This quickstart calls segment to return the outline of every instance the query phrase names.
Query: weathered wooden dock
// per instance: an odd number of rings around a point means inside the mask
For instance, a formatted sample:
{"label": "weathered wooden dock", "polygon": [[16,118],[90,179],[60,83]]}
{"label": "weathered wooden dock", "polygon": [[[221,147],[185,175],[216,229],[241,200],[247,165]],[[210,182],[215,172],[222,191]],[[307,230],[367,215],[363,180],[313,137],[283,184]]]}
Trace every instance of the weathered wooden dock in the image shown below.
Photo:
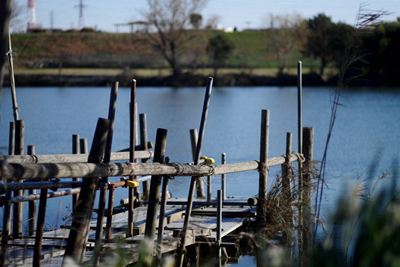
{"label": "weathered wooden dock", "polygon": [[[302,153],[292,153],[291,133],[287,135],[286,152],[281,156],[268,158],[269,110],[261,110],[260,159],[245,162],[226,164],[223,153],[220,165],[206,160],[200,161],[201,148],[212,82],[212,78],[208,83],[199,133],[191,129],[193,163],[172,163],[165,155],[167,129],[158,129],[154,151],[149,150],[145,114],[140,114],[140,144],[136,146],[136,104],[131,106],[130,152],[111,152],[111,146],[118,82],[113,85],[110,100],[109,119],[99,119],[89,154],[84,141],[80,143],[79,136],[73,135],[73,155],[35,155],[34,147],[30,146],[28,155],[23,155],[23,121],[18,121],[16,129],[10,124],[10,156],[0,156],[0,176],[3,182],[0,186],[0,193],[6,193],[1,200],[3,207],[3,224],[0,266],[61,266],[68,256],[78,262],[89,260],[95,262],[102,261],[112,249],[120,248],[125,250],[124,265],[139,261],[139,247],[144,239],[153,240],[149,252],[151,256],[159,256],[164,253],[173,252],[184,255],[186,248],[193,245],[206,243],[219,248],[224,247],[223,238],[232,235],[246,223],[253,222],[261,228],[266,226],[267,183],[269,167],[282,165],[283,191],[290,191],[293,180],[290,165],[296,160],[302,168],[301,178],[297,182],[303,191],[298,202],[308,204],[300,207],[303,218],[310,217],[311,196],[310,192],[312,168],[313,128],[305,127],[302,133]],[[257,197],[243,197],[225,198],[225,174],[259,170],[259,191]],[[62,195],[73,195],[73,216],[58,229],[44,233],[47,200]],[[189,177],[191,181],[187,199],[168,199],[168,180],[173,176]],[[117,187],[126,187],[130,193],[125,205],[114,211],[114,192]],[[211,196],[211,183],[207,184],[207,194],[204,193],[203,178],[221,175],[221,189],[216,197]],[[29,201],[29,233],[22,232],[22,204]],[[131,103],[135,103],[136,82],[132,81]],[[96,190],[100,194],[98,208],[93,213]],[[107,177],[122,177],[119,182],[109,182]],[[311,225],[302,223],[303,230],[308,233]],[[48,189],[60,189],[51,193]],[[39,198],[38,215],[36,204]],[[105,207],[108,194],[108,208]],[[40,194],[36,194],[36,189],[40,189]],[[11,219],[11,207],[14,213]],[[197,190],[197,198],[193,197]],[[22,194],[28,189],[27,195]]]}

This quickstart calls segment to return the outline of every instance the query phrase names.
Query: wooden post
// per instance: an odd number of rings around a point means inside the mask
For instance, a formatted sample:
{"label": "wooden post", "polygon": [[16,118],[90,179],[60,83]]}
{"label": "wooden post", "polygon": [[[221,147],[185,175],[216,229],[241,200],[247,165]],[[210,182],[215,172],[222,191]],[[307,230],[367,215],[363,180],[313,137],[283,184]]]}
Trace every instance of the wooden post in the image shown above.
{"label": "wooden post", "polygon": [[303,127],[303,151],[305,160],[303,164],[303,182],[302,180],[303,188],[302,196],[303,200],[303,210],[302,214],[303,218],[303,225],[302,229],[303,233],[303,266],[309,266],[311,254],[311,218],[312,196],[312,187],[313,165],[313,151],[314,129],[311,127]]}
{"label": "wooden post", "polygon": [[47,201],[47,197],[48,189],[41,189],[39,207],[39,213],[37,223],[37,229],[36,233],[34,251],[33,262],[33,266],[40,266],[41,253],[42,247],[42,242],[44,229]]}
{"label": "wooden post", "polygon": [[211,176],[207,176],[207,202],[211,202],[212,194],[212,181]]}
{"label": "wooden post", "polygon": [[19,120],[18,110],[19,110],[17,103],[16,93],[15,88],[14,71],[13,64],[13,54],[11,46],[11,37],[9,32],[8,39],[8,51],[7,56],[8,54],[9,70],[9,75],[11,91],[12,98],[13,110],[14,119],[15,121]]}
{"label": "wooden post", "polygon": [[[302,154],[303,153],[302,144],[302,63],[300,60],[298,63],[298,74],[297,78],[298,94],[298,153]],[[298,165],[298,170],[299,175],[298,176],[298,181],[299,201],[301,204],[302,198],[302,164],[299,160]],[[300,217],[300,222],[301,220],[301,215]]]}
{"label": "wooden post", "polygon": [[[23,211],[23,207],[24,207],[22,202],[18,203],[15,203],[13,207],[13,238],[16,239],[20,238],[22,234],[22,227]],[[16,125],[15,149],[15,154],[18,155],[23,155],[24,153],[24,128],[25,128],[23,120],[18,120],[15,125]],[[14,191],[14,196],[20,196],[24,195],[22,190],[18,190]]]}
{"label": "wooden post", "polygon": [[79,140],[80,146],[80,154],[86,154],[88,153],[88,149],[87,138],[82,138]]}
{"label": "wooden post", "polygon": [[7,191],[5,197],[7,201],[5,205],[4,204],[3,217],[3,228],[1,244],[0,265],[0,266],[4,266],[7,258],[8,242],[10,234],[11,222],[11,204],[10,200],[12,196],[11,191]]}
{"label": "wooden post", "polygon": [[[75,209],[72,223],[67,245],[66,248],[65,255],[70,256],[75,259],[80,264],[84,256],[89,229],[90,224],[99,177],[83,178],[82,187],[82,191],[86,194],[80,194],[79,200]],[[88,162],[95,163],[100,163],[102,160],[105,148],[105,144],[110,126],[110,121],[105,119],[100,118],[98,121],[93,142],[89,156]]]}
{"label": "wooden post", "polygon": [[[33,201],[29,201],[29,235],[34,235],[36,231],[36,200],[31,200]],[[28,145],[28,155],[35,155],[35,147],[34,145],[30,145],[29,147]],[[36,194],[36,189],[28,189],[29,195]]]}
{"label": "wooden post", "polygon": [[[197,147],[198,137],[197,129],[191,129],[190,132],[190,138],[191,142],[192,154],[193,161],[196,161],[196,151]],[[205,197],[204,190],[204,182],[203,184],[204,177],[199,177],[196,181],[196,189],[197,197]]]}
{"label": "wooden post", "polygon": [[[114,125],[114,121],[116,109],[118,88],[119,82],[114,82],[111,90],[110,99],[108,119],[110,123],[107,139],[105,146],[104,162],[109,163],[111,158],[112,142]],[[96,245],[101,244],[102,232],[103,232],[104,212],[107,194],[108,177],[102,177],[102,184],[101,182],[99,201],[96,233],[95,237],[96,241]]]}
{"label": "wooden post", "polygon": [[105,238],[107,241],[110,240],[111,234],[112,219],[113,211],[114,200],[115,192],[115,186],[111,185],[109,189],[109,193],[108,210],[106,227]]}
{"label": "wooden post", "polygon": [[[136,112],[135,108],[136,98],[136,80],[133,79],[131,82],[131,91],[130,114],[130,137],[129,158],[129,162],[134,162],[135,158],[136,132]],[[128,230],[127,237],[133,236],[133,213],[135,196],[134,195],[134,189],[130,187],[128,189],[128,196],[129,200],[128,207]],[[129,178],[131,181],[135,179],[135,176],[130,175]]]}
{"label": "wooden post", "polygon": [[[158,237],[157,241],[158,245],[161,245],[163,240],[164,228],[164,221],[165,217],[167,200],[168,188],[168,184],[170,177],[168,176],[164,176],[163,179],[162,189],[161,202],[159,219],[158,232]],[[166,156],[165,160],[165,164],[169,164],[170,162],[170,158]]]}
{"label": "wooden post", "polygon": [[[282,185],[284,197],[284,199],[290,201],[292,198],[291,190],[292,188],[292,181],[291,183],[292,177],[292,172],[290,160],[290,157],[292,149],[292,133],[288,132],[286,138],[286,154],[285,163],[281,165],[282,177]],[[285,207],[290,204],[286,203]]]}
{"label": "wooden post", "polygon": [[[147,126],[146,115],[144,112],[143,114],[139,114],[140,136],[140,143],[143,148],[143,150],[148,150],[148,145],[147,130]],[[148,180],[142,183],[143,198],[144,200],[148,200],[150,185],[150,181]],[[142,159],[141,162],[143,163],[145,163],[149,160],[147,159]]]}
{"label": "wooden post", "polygon": [[262,110],[261,127],[260,150],[260,156],[259,179],[259,197],[258,201],[257,210],[258,228],[261,229],[266,225],[266,207],[267,191],[268,171],[268,167],[267,163],[268,157],[268,151],[269,129],[269,122],[270,114],[269,110]]}
{"label": "wooden post", "polygon": [[[73,135],[72,136],[72,154],[79,154],[79,135],[77,134]],[[79,194],[73,194],[72,197],[72,210],[73,212],[75,208],[79,198]],[[75,177],[71,179],[74,181],[80,181],[80,178],[77,178]]]}
{"label": "wooden post", "polygon": [[[202,115],[199,132],[200,132],[199,140],[198,140],[196,148],[196,153],[194,161],[194,165],[198,165],[200,157],[203,139],[209,104],[211,93],[212,88],[213,78],[209,77],[207,82],[207,86],[205,96]],[[192,176],[190,184],[186,209],[185,214],[184,222],[181,234],[181,243],[179,248],[181,253],[185,250],[187,234],[188,227],[193,204],[195,184],[198,177]],[[179,265],[182,266],[183,262],[184,255],[182,254]]]}
{"label": "wooden post", "polygon": [[8,154],[10,155],[14,155],[15,141],[15,124],[14,122],[10,122],[9,137],[9,147]]}
{"label": "wooden post", "polygon": [[217,234],[216,232],[218,251],[218,256],[221,257],[221,245],[222,237],[221,239],[222,223],[222,192],[223,191],[219,190],[217,192]]}
{"label": "wooden post", "polygon": [[[149,238],[152,242],[154,240],[156,224],[158,204],[160,200],[160,191],[162,176],[154,175],[151,179],[149,200],[148,205],[148,209],[146,218],[145,237]],[[167,135],[167,129],[157,129],[155,152],[153,162],[157,162],[162,164],[164,163],[164,159],[166,147]]]}
{"label": "wooden post", "polygon": [[[226,198],[226,174],[222,174],[221,177],[221,183],[222,197],[223,202]],[[221,164],[226,164],[226,153],[222,153],[221,160]]]}

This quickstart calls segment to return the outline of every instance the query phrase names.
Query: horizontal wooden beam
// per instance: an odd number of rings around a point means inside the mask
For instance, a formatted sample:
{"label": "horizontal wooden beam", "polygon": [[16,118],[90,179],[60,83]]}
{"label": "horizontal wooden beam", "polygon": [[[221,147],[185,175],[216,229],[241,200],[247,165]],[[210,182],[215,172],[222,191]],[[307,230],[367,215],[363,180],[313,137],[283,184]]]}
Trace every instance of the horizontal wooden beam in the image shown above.
{"label": "horizontal wooden beam", "polygon": [[[5,160],[9,163],[62,163],[83,162],[88,162],[88,154],[57,154],[51,155],[0,155],[0,161]],[[111,161],[118,161],[129,160],[129,152],[112,152],[111,155]],[[154,152],[149,150],[144,151],[135,151],[135,159],[149,159],[154,156]]]}
{"label": "horizontal wooden beam", "polygon": [[[74,163],[47,163],[25,164],[9,163],[5,161],[0,161],[0,174],[1,179],[12,180],[20,179],[31,180],[40,180],[56,178],[61,178],[80,177],[84,178],[97,177],[126,176],[130,175],[134,176],[145,175],[182,176],[206,176],[248,171],[259,169],[259,161],[251,161],[239,163],[216,165],[191,165],[183,163],[162,164],[158,163]],[[280,156],[268,159],[267,166],[275,166],[285,163],[285,156]],[[293,152],[290,156],[290,161],[296,161],[302,156]]]}

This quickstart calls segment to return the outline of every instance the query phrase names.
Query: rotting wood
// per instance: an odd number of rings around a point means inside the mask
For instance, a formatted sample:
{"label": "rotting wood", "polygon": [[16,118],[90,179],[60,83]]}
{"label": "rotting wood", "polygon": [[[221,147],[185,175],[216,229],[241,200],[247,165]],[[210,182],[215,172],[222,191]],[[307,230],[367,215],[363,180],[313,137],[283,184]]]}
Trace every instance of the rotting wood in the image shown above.
{"label": "rotting wood", "polygon": [[[3,163],[1,170],[0,177],[10,180],[20,179],[31,180],[37,180],[57,178],[65,178],[76,177],[89,178],[95,176],[101,177],[106,176],[147,175],[189,176],[199,176],[216,175],[255,170],[259,169],[259,161],[254,160],[246,162],[217,165],[191,165],[183,163],[174,163],[167,165],[156,163],[73,163],[51,163],[31,164]],[[280,165],[285,163],[285,155],[267,159],[268,167]],[[302,158],[301,154],[295,153],[290,154],[290,162],[296,161]]]}
{"label": "rotting wood", "polygon": [[[19,163],[23,164],[34,163],[77,163],[83,163],[88,162],[88,154],[76,154],[78,155],[70,154],[62,154],[46,155],[0,155],[0,160],[5,160],[9,163]],[[112,152],[110,161],[120,161],[129,160],[129,152]],[[135,151],[135,158],[140,159],[151,159],[154,155],[154,151]]]}

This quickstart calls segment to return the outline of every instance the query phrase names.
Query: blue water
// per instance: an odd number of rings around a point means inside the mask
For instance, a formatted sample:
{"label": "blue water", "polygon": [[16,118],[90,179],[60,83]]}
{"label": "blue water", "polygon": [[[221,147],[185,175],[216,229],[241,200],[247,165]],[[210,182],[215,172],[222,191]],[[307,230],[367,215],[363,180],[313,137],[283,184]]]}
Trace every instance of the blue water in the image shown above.
{"label": "blue water", "polygon": [[[325,181],[331,189],[325,190],[324,209],[328,211],[346,184],[368,177],[368,168],[375,159],[380,159],[374,177],[378,177],[383,171],[390,171],[394,160],[399,158],[400,148],[400,89],[368,88],[343,90],[329,146]],[[213,88],[205,132],[202,154],[216,159],[216,164],[220,163],[221,153],[226,153],[228,163],[257,160],[259,156],[261,109],[270,109],[269,157],[285,154],[286,132],[293,132],[293,150],[297,150],[297,89],[293,87],[230,87],[228,88]],[[20,118],[25,121],[25,145],[35,145],[37,154],[66,154],[72,151],[72,134],[79,134],[81,138],[88,138],[89,149],[98,117],[107,118],[110,92],[110,88],[63,88],[17,88],[17,96]],[[171,157],[172,162],[192,162],[189,130],[199,128],[205,88],[139,88],[137,90],[138,113],[147,113],[148,138],[155,143],[156,128],[168,129],[166,156]],[[314,88],[303,88],[303,126],[314,127],[314,159],[318,160],[322,158],[328,134],[332,103],[332,90],[328,88]],[[113,144],[113,151],[129,147],[129,114],[130,88],[119,88]],[[258,193],[258,173],[253,171],[227,175],[227,196],[250,196]],[[10,90],[5,88],[2,95],[0,130],[0,154],[7,154],[9,122],[13,121]],[[71,197],[64,197],[51,200],[48,210],[48,223],[55,225],[59,209],[62,218],[67,213],[65,207],[70,206]],[[170,190],[174,197],[187,197],[189,178],[181,177],[170,182]],[[213,177],[213,195],[220,187],[220,177]],[[273,180],[280,168],[276,167],[270,169],[269,178]],[[127,191],[122,189],[117,192],[117,200],[127,197]]]}

